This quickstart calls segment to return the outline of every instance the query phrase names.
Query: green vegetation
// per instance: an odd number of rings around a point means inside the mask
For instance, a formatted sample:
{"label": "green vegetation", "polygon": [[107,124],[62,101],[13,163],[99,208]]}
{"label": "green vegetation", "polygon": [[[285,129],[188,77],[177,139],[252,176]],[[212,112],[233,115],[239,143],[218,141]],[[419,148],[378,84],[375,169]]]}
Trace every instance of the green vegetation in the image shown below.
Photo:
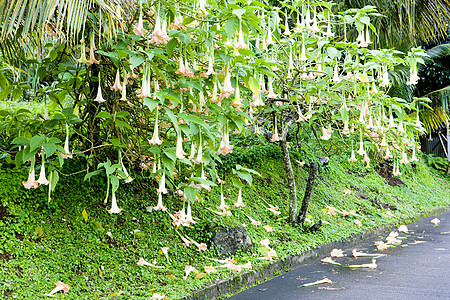
{"label": "green vegetation", "polygon": [[[263,176],[254,178],[254,188],[243,188],[244,209],[231,206],[232,217],[219,216],[210,211],[220,204],[220,188],[215,188],[209,193],[203,193],[203,203],[194,203],[194,218],[198,223],[190,228],[184,227],[177,229],[171,225],[172,220],[167,212],[151,211],[157,200],[147,194],[148,179],[138,178],[117,194],[124,211],[118,215],[109,215],[103,202],[105,193],[105,177],[94,177],[89,182],[83,180],[84,174],[69,176],[60,175],[61,184],[54,192],[52,202],[48,203],[46,189],[25,190],[20,183],[27,177],[27,170],[13,170],[4,164],[0,174],[0,179],[3,184],[0,190],[1,209],[0,255],[2,268],[0,294],[4,298],[35,299],[52,290],[56,281],[60,280],[71,286],[70,292],[64,295],[64,299],[109,299],[113,295],[125,299],[148,299],[155,292],[166,295],[170,299],[180,298],[218,280],[235,276],[236,272],[220,267],[218,262],[211,260],[220,258],[219,252],[210,242],[214,229],[220,226],[232,226],[244,224],[255,245],[249,252],[236,254],[236,264],[244,264],[250,260],[254,269],[269,262],[257,258],[264,256],[258,243],[267,237],[280,259],[301,253],[325,243],[342,239],[354,233],[412,216],[419,212],[450,205],[450,198],[442,195],[449,195],[450,177],[437,171],[430,172],[423,162],[403,167],[400,178],[406,185],[391,186],[372,168],[365,168],[361,163],[349,163],[345,154],[332,156],[328,167],[318,170],[323,180],[317,178],[308,215],[312,221],[327,221],[317,232],[308,233],[301,227],[287,225],[287,191],[284,170],[278,146],[270,144],[237,149],[227,157],[231,161],[255,168]],[[183,280],[185,265],[190,265],[203,273],[203,266],[215,265],[218,272],[199,279],[194,279],[195,273]],[[186,250],[178,233],[208,245],[208,251],[200,253],[192,246]],[[295,166],[295,172],[299,196],[303,194],[308,171],[305,167]],[[227,204],[232,205],[237,199],[237,190],[225,179],[226,183],[223,188]],[[354,210],[358,216],[334,216],[327,213],[329,207],[349,211]],[[66,163],[63,172],[67,174],[79,169],[78,160]],[[164,267],[160,269],[136,264],[140,257]],[[268,204],[280,206],[281,214],[277,216],[268,210]],[[168,261],[160,251],[160,247],[168,247]],[[261,222],[260,226],[251,226],[249,217]],[[276,229],[268,234],[264,228],[265,224]],[[179,201],[171,200],[166,205],[180,206]],[[367,199],[353,196],[357,192],[366,195]],[[352,194],[344,195],[343,189],[350,189]],[[87,223],[82,214],[83,208],[87,213]],[[354,220],[361,220],[362,226],[355,225]],[[301,153],[294,152],[293,156],[301,157]]]}

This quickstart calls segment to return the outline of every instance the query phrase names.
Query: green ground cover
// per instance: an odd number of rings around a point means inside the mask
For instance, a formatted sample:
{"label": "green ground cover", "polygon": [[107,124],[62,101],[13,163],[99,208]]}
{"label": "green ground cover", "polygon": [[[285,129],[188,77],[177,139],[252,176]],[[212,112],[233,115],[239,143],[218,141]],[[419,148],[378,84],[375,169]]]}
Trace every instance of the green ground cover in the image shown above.
{"label": "green ground cover", "polygon": [[[2,185],[0,189],[1,210],[0,225],[0,298],[13,299],[38,299],[52,290],[56,281],[62,281],[71,287],[67,294],[58,293],[56,298],[73,299],[111,299],[114,295],[119,299],[149,299],[154,293],[165,294],[169,300],[181,298],[215,281],[235,276],[236,272],[220,267],[214,259],[221,258],[219,252],[210,242],[214,230],[221,226],[234,226],[244,224],[255,245],[250,251],[233,256],[237,264],[244,264],[250,261],[254,270],[270,262],[259,259],[265,254],[257,243],[268,237],[279,259],[298,254],[328,242],[344,239],[352,234],[385,224],[396,223],[400,219],[450,204],[450,177],[431,170],[422,162],[404,167],[400,178],[406,185],[390,186],[376,171],[376,167],[368,168],[359,163],[349,163],[345,155],[332,155],[329,166],[318,171],[323,179],[317,179],[307,217],[314,222],[322,219],[325,223],[316,233],[305,233],[304,229],[286,224],[288,212],[286,180],[279,147],[273,145],[256,145],[246,148],[236,147],[232,155],[226,156],[225,165],[239,163],[257,170],[263,176],[254,178],[253,187],[243,188],[244,209],[231,206],[237,200],[237,190],[225,176],[224,195],[233,215],[229,218],[212,213],[220,203],[220,188],[214,188],[211,192],[203,194],[203,203],[194,203],[193,214],[197,224],[191,227],[173,228],[168,212],[152,211],[150,207],[155,206],[157,200],[153,182],[139,177],[119,190],[118,203],[124,210],[118,215],[111,215],[105,210],[111,206],[103,203],[105,192],[105,178],[95,177],[89,182],[83,180],[84,173],[68,177],[61,175],[61,181],[52,197],[53,201],[47,205],[47,189],[25,190],[21,184],[27,178],[27,170],[11,169],[9,165],[3,165],[0,174]],[[308,169],[295,165],[299,201],[303,196]],[[203,266],[215,266],[218,272],[201,278],[192,273],[184,280],[186,264],[195,267],[203,277]],[[207,252],[198,252],[193,245],[185,249],[179,234],[208,245]],[[354,210],[358,216],[332,215],[328,213],[329,207],[349,211]],[[68,174],[81,169],[79,162],[65,163],[64,173]],[[167,207],[181,208],[181,202],[175,198],[164,200]],[[136,265],[140,257],[164,268]],[[269,204],[280,206],[281,215],[275,215],[268,210]],[[169,247],[168,259],[160,252],[161,247]],[[260,226],[251,225],[249,217],[261,222]],[[275,230],[267,233],[263,226],[269,225]],[[87,213],[87,222],[81,214],[84,208]],[[292,161],[303,158],[294,153]],[[356,193],[363,194],[367,199],[356,197]],[[345,189],[352,190],[350,195],[343,194]],[[354,220],[362,221],[359,227]]]}

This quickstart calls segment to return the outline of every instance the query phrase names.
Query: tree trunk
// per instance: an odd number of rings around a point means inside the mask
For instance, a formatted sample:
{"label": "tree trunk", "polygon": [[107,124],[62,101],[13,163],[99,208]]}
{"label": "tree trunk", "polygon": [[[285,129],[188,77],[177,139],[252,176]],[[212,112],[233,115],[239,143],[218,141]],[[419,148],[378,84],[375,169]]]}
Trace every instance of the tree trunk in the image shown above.
{"label": "tree trunk", "polygon": [[289,216],[288,221],[294,225],[297,221],[297,204],[296,185],[295,178],[289,153],[287,141],[287,134],[290,128],[294,122],[294,120],[289,120],[283,129],[280,143],[282,150],[283,160],[287,176],[288,181],[289,197]]}
{"label": "tree trunk", "polygon": [[310,167],[309,177],[307,181],[307,184],[304,197],[302,203],[298,218],[298,223],[299,223],[303,224],[306,217],[307,210],[309,205],[310,199],[312,193],[312,189],[314,184],[315,178],[318,168],[317,164],[315,162],[311,162]]}
{"label": "tree trunk", "polygon": [[447,131],[447,158],[450,162],[450,132],[449,128],[450,126],[450,122],[448,119],[447,121],[446,127]]}
{"label": "tree trunk", "polygon": [[280,143],[282,148],[283,160],[287,176],[288,181],[289,197],[289,222],[294,224],[297,220],[297,203],[296,186],[294,174],[291,162],[287,143],[285,139],[282,139]]}

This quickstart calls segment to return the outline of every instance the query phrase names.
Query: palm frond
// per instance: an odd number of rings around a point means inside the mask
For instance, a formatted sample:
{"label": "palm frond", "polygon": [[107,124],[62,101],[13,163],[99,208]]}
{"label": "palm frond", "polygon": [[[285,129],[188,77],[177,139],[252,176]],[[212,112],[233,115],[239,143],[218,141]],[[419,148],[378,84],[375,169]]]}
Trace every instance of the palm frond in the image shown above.
{"label": "palm frond", "polygon": [[[427,109],[421,110],[419,115],[420,119],[420,120],[423,124],[427,133],[429,133],[440,128],[449,120],[449,116],[443,111],[441,107],[437,107],[434,109]],[[415,113],[410,116],[410,117],[414,118],[416,117],[416,113]]]}
{"label": "palm frond", "polygon": [[107,17],[107,21],[102,24],[110,33],[117,34],[118,30],[123,24],[119,18],[119,13],[124,13],[130,10],[123,8],[126,4],[128,9],[132,4],[126,1],[104,0],[17,0],[15,1],[1,1],[0,8],[0,42],[9,37],[14,38],[37,34],[41,36],[45,33],[46,27],[50,25],[53,30],[64,36],[67,41],[76,41],[80,32],[85,28],[90,9],[98,9],[106,13]]}
{"label": "palm frond", "polygon": [[431,49],[427,51],[427,55],[430,57],[426,59],[428,59],[433,60],[431,59],[441,58],[445,56],[449,56],[450,54],[450,44],[442,44],[437,46],[436,46]]}
{"label": "palm frond", "polygon": [[378,33],[377,38],[374,43],[374,47],[380,47],[395,48],[401,50],[405,50],[417,45],[421,41],[429,42],[438,39],[439,37],[446,36],[450,27],[450,1],[446,0],[347,0],[343,1],[338,1],[337,9],[342,10],[363,7],[369,5],[377,7],[378,11],[386,17],[370,20],[376,28]]}

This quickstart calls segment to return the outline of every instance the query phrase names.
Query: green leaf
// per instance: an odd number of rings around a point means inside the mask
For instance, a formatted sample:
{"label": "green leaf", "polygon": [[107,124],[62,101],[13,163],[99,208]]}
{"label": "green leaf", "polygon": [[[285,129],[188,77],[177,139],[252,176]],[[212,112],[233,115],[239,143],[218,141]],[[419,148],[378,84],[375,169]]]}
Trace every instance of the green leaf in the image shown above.
{"label": "green leaf", "polygon": [[12,90],[13,86],[7,86],[3,88],[2,87],[0,94],[0,100],[2,100],[8,96]]}
{"label": "green leaf", "polygon": [[17,145],[28,145],[29,143],[29,139],[26,138],[22,136],[21,136],[14,138],[12,142],[10,143]]}
{"label": "green leaf", "polygon": [[148,107],[150,111],[152,111],[156,108],[159,103],[159,100],[148,97],[147,97],[143,99],[143,104]]}
{"label": "green leaf", "polygon": [[364,16],[360,18],[360,21],[366,25],[369,25],[370,23],[370,18],[368,16]]}
{"label": "green leaf", "polygon": [[94,176],[102,172],[102,170],[96,170],[94,171],[89,173],[85,175],[84,180],[86,180],[92,177],[93,176]]}
{"label": "green leaf", "polygon": [[232,177],[232,181],[234,186],[239,189],[243,187],[241,186],[243,186],[241,181],[237,178],[236,177]]}
{"label": "green leaf", "polygon": [[17,101],[22,95],[23,94],[21,89],[15,88],[17,89],[14,89],[12,93],[13,99]]}
{"label": "green leaf", "polygon": [[39,135],[35,136],[32,137],[30,144],[30,151],[34,151],[36,149],[41,148],[45,139],[43,136]]}
{"label": "green leaf", "polygon": [[225,24],[224,27],[225,32],[228,38],[229,38],[233,37],[238,29],[238,24],[239,22],[237,18],[235,17],[231,17],[233,18],[228,19]]}
{"label": "green leaf", "polygon": [[187,45],[191,42],[191,38],[189,33],[187,33],[179,32],[178,38],[179,36],[180,41],[186,45]]}
{"label": "green leaf", "polygon": [[241,8],[239,9],[235,9],[231,12],[239,18],[241,18],[241,17],[246,11],[246,9],[245,8]]}
{"label": "green leaf", "polygon": [[143,57],[139,56],[133,56],[131,57],[129,63],[130,61],[131,66],[133,69],[145,62],[145,59]]}
{"label": "green leaf", "polygon": [[194,187],[188,186],[184,188],[184,194],[187,199],[192,202],[194,202],[197,195],[197,193],[198,189]]}
{"label": "green leaf", "polygon": [[9,87],[9,83],[5,76],[4,76],[2,72],[0,72],[0,87],[3,91],[8,85]]}
{"label": "green leaf", "polygon": [[167,43],[166,48],[166,50],[169,57],[172,57],[173,55],[173,51],[178,44],[178,39],[174,38],[173,38]]}
{"label": "green leaf", "polygon": [[53,155],[56,150],[56,145],[53,143],[44,143],[43,145],[45,153],[45,154],[47,158]]}
{"label": "green leaf", "polygon": [[84,210],[83,208],[82,215],[86,223],[88,220],[88,216],[85,208]]}
{"label": "green leaf", "polygon": [[118,190],[119,186],[119,180],[117,176],[111,175],[110,177],[112,189],[112,193],[114,193]]}
{"label": "green leaf", "polygon": [[327,50],[327,52],[330,58],[333,59],[337,57],[339,52],[338,51],[336,48],[332,47],[328,47]]}
{"label": "green leaf", "polygon": [[109,113],[105,111],[102,111],[98,113],[96,117],[106,119],[111,119],[111,114],[109,114]]}
{"label": "green leaf", "polygon": [[179,126],[177,117],[176,117],[172,111],[173,110],[171,110],[166,107],[165,106],[165,110],[168,117],[169,117],[177,131],[178,133],[179,129]]}
{"label": "green leaf", "polygon": [[254,94],[257,94],[259,89],[259,84],[257,80],[252,76],[251,75],[248,79],[248,85],[247,85]]}
{"label": "green leaf", "polygon": [[45,66],[41,66],[37,71],[37,75],[39,79],[40,80],[44,79],[46,75],[47,71]]}

